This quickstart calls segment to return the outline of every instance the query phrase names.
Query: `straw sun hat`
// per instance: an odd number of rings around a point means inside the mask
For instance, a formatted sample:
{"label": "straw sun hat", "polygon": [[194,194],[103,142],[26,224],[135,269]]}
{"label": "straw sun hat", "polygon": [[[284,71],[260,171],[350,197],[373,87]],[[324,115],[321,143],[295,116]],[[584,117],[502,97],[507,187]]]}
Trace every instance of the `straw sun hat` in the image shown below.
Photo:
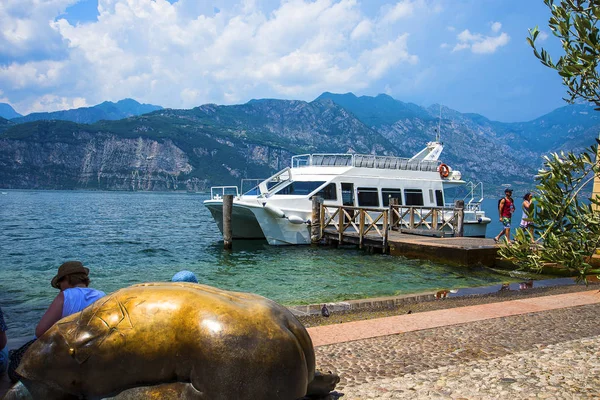
{"label": "straw sun hat", "polygon": [[83,264],[79,261],[67,261],[61,265],[58,269],[57,275],[52,278],[51,282],[51,286],[55,288],[60,289],[59,282],[61,279],[68,275],[78,273],[83,273],[89,276],[89,269],[83,266]]}

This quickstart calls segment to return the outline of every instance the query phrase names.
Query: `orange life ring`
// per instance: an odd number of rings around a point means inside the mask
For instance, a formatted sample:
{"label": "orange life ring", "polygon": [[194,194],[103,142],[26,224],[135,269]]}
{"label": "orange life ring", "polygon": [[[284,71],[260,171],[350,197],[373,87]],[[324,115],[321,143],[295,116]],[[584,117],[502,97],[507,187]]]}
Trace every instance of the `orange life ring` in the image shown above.
{"label": "orange life ring", "polygon": [[445,164],[441,164],[438,168],[439,173],[442,178],[446,178],[448,177],[450,172],[450,168]]}

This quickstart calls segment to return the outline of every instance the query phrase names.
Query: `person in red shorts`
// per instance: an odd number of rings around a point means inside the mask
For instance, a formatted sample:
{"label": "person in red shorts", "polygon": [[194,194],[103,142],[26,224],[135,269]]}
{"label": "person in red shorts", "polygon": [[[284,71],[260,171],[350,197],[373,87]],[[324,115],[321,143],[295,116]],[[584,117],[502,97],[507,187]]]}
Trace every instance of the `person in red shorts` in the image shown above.
{"label": "person in red shorts", "polygon": [[503,229],[494,239],[495,243],[499,241],[501,236],[505,235],[507,241],[510,241],[510,235],[511,221],[512,215],[515,209],[514,204],[512,197],[512,189],[508,188],[505,191],[505,197],[500,200],[498,207],[500,220],[503,225]]}

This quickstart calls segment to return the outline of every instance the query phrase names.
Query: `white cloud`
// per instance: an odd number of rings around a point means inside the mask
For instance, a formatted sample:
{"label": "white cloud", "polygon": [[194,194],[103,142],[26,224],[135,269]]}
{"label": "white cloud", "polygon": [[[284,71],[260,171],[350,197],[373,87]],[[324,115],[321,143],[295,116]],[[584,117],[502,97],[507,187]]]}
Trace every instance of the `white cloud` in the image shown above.
{"label": "white cloud", "polygon": [[370,36],[373,32],[373,23],[369,20],[362,20],[354,29],[351,34],[351,39],[356,40],[364,38]]}
{"label": "white cloud", "polygon": [[372,78],[376,79],[380,78],[393,66],[401,62],[412,64],[416,64],[418,61],[418,56],[409,54],[407,47],[408,33],[398,37],[395,41],[391,41],[375,49],[363,53],[361,57],[362,64],[367,67],[367,75]]}
{"label": "white cloud", "polygon": [[[457,35],[458,42],[454,47],[452,51],[454,52],[469,49],[474,53],[479,54],[490,54],[495,52],[500,47],[504,46],[509,42],[510,38],[504,31],[497,36],[487,36],[477,33],[472,33],[467,29],[466,29]],[[492,30],[495,32],[501,28],[501,24],[497,22],[492,25]]]}
{"label": "white cloud", "polygon": [[198,90],[191,88],[183,88],[180,93],[181,98],[185,103],[190,104],[196,103],[199,97],[200,93]]}
{"label": "white cloud", "polygon": [[401,19],[412,15],[415,9],[415,3],[410,0],[401,0],[386,13],[382,20],[383,23],[393,23]]}
{"label": "white cloud", "polygon": [[486,54],[490,54],[495,52],[497,48],[501,47],[505,45],[509,42],[509,37],[506,33],[502,33],[497,37],[486,37],[484,40],[473,43],[471,48],[473,53]]}
{"label": "white cloud", "polygon": [[59,110],[64,110],[85,107],[89,106],[84,98],[76,97],[78,98],[69,98],[61,97],[50,94],[47,94],[37,98],[31,106],[29,112],[41,112]]}
{"label": "white cloud", "polygon": [[53,59],[64,55],[65,48],[61,38],[50,26],[50,22],[58,15],[64,12],[68,6],[77,2],[79,0],[2,0],[0,7],[0,60],[20,60],[32,59],[39,60],[48,58]]}
{"label": "white cloud", "polygon": [[502,27],[502,24],[499,22],[494,22],[491,24],[491,28],[492,32],[496,33],[500,31]]}
{"label": "white cloud", "polygon": [[452,51],[454,51],[452,52],[458,51],[469,48],[470,46],[469,44],[465,43],[460,43],[456,44]]}
{"label": "white cloud", "polygon": [[11,23],[0,25],[0,85],[6,98],[23,112],[46,111],[131,97],[143,102],[178,108],[190,108],[207,102],[228,103],[245,101],[253,97],[287,96],[307,99],[315,97],[323,91],[349,91],[367,87],[384,78],[400,65],[414,65],[419,59],[408,50],[408,34],[375,29],[385,19],[390,22],[413,15],[421,0],[396,2],[386,13],[372,19],[361,12],[359,0],[286,0],[270,11],[259,9],[257,1],[245,0],[228,7],[221,7],[217,14],[196,0],[180,0],[172,4],[165,0],[98,0],[98,20],[74,25],[61,16],[65,9],[78,0],[4,0],[0,9],[0,19]]}
{"label": "white cloud", "polygon": [[448,47],[449,45],[450,44],[443,42],[445,43],[440,44],[440,48],[444,49]]}
{"label": "white cloud", "polygon": [[537,38],[538,41],[542,42],[548,39],[549,35],[544,31],[540,31]]}

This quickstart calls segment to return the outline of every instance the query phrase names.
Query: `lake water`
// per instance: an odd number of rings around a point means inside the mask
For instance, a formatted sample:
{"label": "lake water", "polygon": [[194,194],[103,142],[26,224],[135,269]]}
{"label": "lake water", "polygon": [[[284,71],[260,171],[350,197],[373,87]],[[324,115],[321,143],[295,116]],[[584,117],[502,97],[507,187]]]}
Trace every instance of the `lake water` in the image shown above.
{"label": "lake water", "polygon": [[[152,281],[168,281],[175,272],[184,269],[194,271],[200,282],[226,289],[258,293],[286,305],[326,302],[436,290],[497,284],[508,279],[484,268],[466,269],[384,255],[371,255],[358,250],[303,246],[293,247],[272,247],[261,241],[235,242],[232,252],[222,250],[222,237],[210,215],[202,203],[208,196],[199,194],[171,193],[40,191],[6,191],[0,198],[0,304],[7,320],[11,337],[22,337],[31,335],[37,322],[57,292],[49,283],[60,264],[66,260],[78,259],[91,269],[92,287],[108,292],[136,283]],[[490,207],[494,218],[496,200],[486,200],[485,207]],[[494,235],[501,229],[497,222],[489,228],[489,236]]]}

